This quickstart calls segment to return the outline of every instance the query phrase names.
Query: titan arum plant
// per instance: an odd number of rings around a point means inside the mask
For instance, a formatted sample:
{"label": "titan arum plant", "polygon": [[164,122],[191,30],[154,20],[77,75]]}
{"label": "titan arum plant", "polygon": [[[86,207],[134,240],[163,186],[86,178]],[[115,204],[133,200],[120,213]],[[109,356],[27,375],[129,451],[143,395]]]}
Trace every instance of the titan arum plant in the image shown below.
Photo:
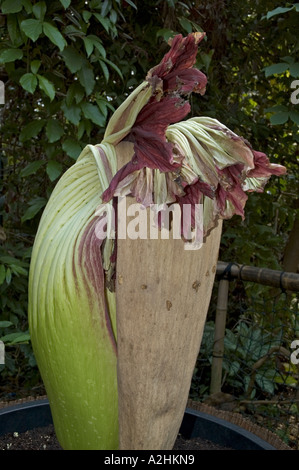
{"label": "titan arum plant", "polygon": [[[237,214],[243,217],[248,192],[262,192],[270,176],[285,174],[285,167],[270,163],[266,155],[251,148],[250,144],[215,119],[201,116],[184,120],[190,111],[188,99],[192,92],[204,94],[207,81],[206,76],[194,67],[198,46],[205,33],[194,33],[184,37],[177,35],[170,42],[170,49],[159,64],[150,70],[145,79],[112,115],[101,144],[86,146],[76,162],[59,180],[43,213],[34,244],[30,272],[29,295],[29,321],[33,348],[49,399],[57,436],[64,449],[172,449],[184,413],[193,371],[199,349],[216,268],[221,231],[221,221]],[[126,197],[128,206],[138,203],[147,214],[155,207],[156,213],[155,223],[161,227],[170,204],[191,208],[191,217],[181,222],[182,239],[132,239],[118,236],[119,209],[118,200]],[[198,206],[202,206],[200,235],[204,242],[200,249],[186,250],[186,233],[194,234]],[[116,212],[118,218],[113,223],[112,216]],[[99,237],[99,228],[107,234]]]}

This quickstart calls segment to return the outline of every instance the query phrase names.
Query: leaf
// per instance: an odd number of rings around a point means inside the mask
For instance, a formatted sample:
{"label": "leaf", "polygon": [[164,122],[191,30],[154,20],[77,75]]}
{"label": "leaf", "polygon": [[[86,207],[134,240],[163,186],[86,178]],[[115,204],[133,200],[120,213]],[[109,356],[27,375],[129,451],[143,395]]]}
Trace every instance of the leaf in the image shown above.
{"label": "leaf", "polygon": [[0,285],[2,285],[6,277],[6,270],[4,265],[0,265]]}
{"label": "leaf", "polygon": [[27,14],[33,13],[32,12],[32,4],[31,0],[22,0],[23,7],[25,8]]}
{"label": "leaf", "polygon": [[19,278],[19,275],[26,276],[28,276],[28,270],[27,270],[22,267],[14,265],[11,265],[11,269],[13,273],[17,275]]}
{"label": "leaf", "polygon": [[11,256],[7,256],[3,255],[5,256],[0,256],[0,261],[5,264],[13,265],[24,266],[28,266],[28,263],[20,260]]}
{"label": "leaf", "polygon": [[260,373],[257,373],[256,376],[256,380],[257,384],[261,387],[262,390],[272,395],[274,394],[275,385],[274,387],[273,379],[271,380],[265,377],[266,376]]}
{"label": "leaf", "polygon": [[13,61],[18,60],[22,59],[23,55],[23,54],[22,50],[14,48],[8,48],[10,49],[5,49],[1,51],[0,56],[0,63],[4,63],[15,62]]}
{"label": "leaf", "polygon": [[[0,321],[0,328],[7,328],[13,325],[14,324],[10,321]],[[0,280],[0,285],[1,283],[1,278]]]}
{"label": "leaf", "polygon": [[105,63],[101,60],[99,61],[105,78],[106,82],[110,81],[109,80],[109,70],[106,64],[107,63]]}
{"label": "leaf", "polygon": [[100,53],[103,58],[106,58],[106,51],[102,44],[98,39],[97,37],[95,41],[94,39],[94,46]]}
{"label": "leaf", "polygon": [[75,160],[77,159],[82,150],[80,144],[76,141],[70,138],[68,138],[63,142],[62,147],[63,149],[67,154],[69,156]]}
{"label": "leaf", "polygon": [[86,95],[89,96],[92,92],[94,88],[95,84],[95,81],[93,69],[86,65],[82,65],[84,66],[78,71],[78,77],[81,84],[84,88],[86,92]]}
{"label": "leaf", "polygon": [[87,10],[83,10],[83,11],[82,15],[85,22],[88,23],[90,18],[91,18],[92,14],[91,12]]}
{"label": "leaf", "polygon": [[265,112],[278,112],[283,111],[283,112],[288,110],[286,106],[282,105],[276,105],[269,108],[267,108],[266,107]]}
{"label": "leaf", "polygon": [[14,344],[24,342],[28,342],[30,339],[30,333],[16,332],[15,333],[11,333],[1,337],[1,341],[2,341],[5,343]]}
{"label": "leaf", "polygon": [[173,37],[175,35],[174,31],[166,28],[161,28],[163,29],[159,29],[156,34],[157,38],[160,37],[161,37],[165,40],[164,41],[168,42],[169,38]]}
{"label": "leaf", "polygon": [[299,77],[299,62],[295,62],[297,63],[290,64],[289,68],[290,72],[290,74],[291,76],[296,78]]}
{"label": "leaf", "polygon": [[11,344],[22,343],[24,343],[30,341],[31,338],[29,333],[26,333],[24,332],[15,337]]}
{"label": "leaf", "polygon": [[234,376],[239,372],[241,365],[238,361],[232,361],[229,365],[229,370],[228,372],[230,376]]}
{"label": "leaf", "polygon": [[42,21],[44,18],[47,8],[47,7],[44,1],[40,1],[34,5],[32,9],[34,14],[36,18]]}
{"label": "leaf", "polygon": [[282,59],[283,61],[288,63],[289,64],[295,63],[294,62],[294,58],[290,56],[284,56]]}
{"label": "leaf", "polygon": [[71,2],[71,0],[60,0],[60,2],[65,9],[66,9],[70,6]]}
{"label": "leaf", "polygon": [[268,77],[271,75],[275,74],[279,74],[283,73],[289,68],[287,63],[277,63],[264,68],[265,76]]}
{"label": "leaf", "polygon": [[47,166],[46,171],[51,181],[53,181],[55,180],[61,175],[62,171],[62,164],[56,161],[52,160],[48,162]]}
{"label": "leaf", "polygon": [[32,121],[23,128],[20,134],[20,141],[23,142],[37,136],[40,132],[44,126],[45,122],[44,120],[35,120],[33,121]]}
{"label": "leaf", "polygon": [[59,47],[60,51],[64,51],[62,50],[67,46],[67,42],[66,41],[62,35],[56,27],[47,22],[43,22],[43,31],[45,35],[49,38],[52,43]]}
{"label": "leaf", "polygon": [[21,45],[23,42],[18,26],[17,15],[12,14],[8,14],[7,17],[7,27],[10,38],[13,45],[17,47]]}
{"label": "leaf", "polygon": [[137,6],[135,5],[133,1],[129,0],[126,0],[126,4],[127,3],[133,7],[133,8],[137,10]]}
{"label": "leaf", "polygon": [[179,18],[179,21],[182,27],[188,34],[191,33],[192,33],[192,25],[188,19],[183,17]]}
{"label": "leaf", "polygon": [[20,82],[21,86],[27,91],[31,93],[34,93],[35,90],[37,85],[37,80],[36,76],[32,73],[26,73],[21,77]]}
{"label": "leaf", "polygon": [[93,51],[94,47],[94,43],[93,40],[88,37],[84,37],[83,39],[87,55],[89,57]]}
{"label": "leaf", "polygon": [[36,74],[38,71],[41,64],[42,63],[38,60],[33,60],[30,65],[31,70],[33,74]]}
{"label": "leaf", "polygon": [[61,52],[61,56],[62,56],[65,63],[68,68],[72,73],[76,73],[79,69],[80,70],[84,62],[84,58],[81,55],[74,47],[68,46]]}
{"label": "leaf", "polygon": [[20,175],[22,177],[26,177],[36,173],[41,167],[45,162],[43,160],[40,160],[29,163],[25,168],[24,168],[21,170]]}
{"label": "leaf", "polygon": [[20,25],[21,29],[25,34],[28,37],[34,42],[37,40],[42,33],[43,29],[42,23],[39,20],[35,19],[28,19],[23,21],[22,21]]}
{"label": "leaf", "polygon": [[5,279],[7,284],[10,284],[12,276],[11,269],[9,268],[8,267],[6,271],[6,275]]}
{"label": "leaf", "polygon": [[109,20],[98,13],[93,13],[93,14],[98,20],[102,25],[106,31],[108,34],[109,32],[110,24],[111,24]]}
{"label": "leaf", "polygon": [[103,127],[104,126],[106,121],[104,116],[102,114],[97,106],[90,103],[83,103],[81,106],[84,116],[88,119],[89,119],[95,124],[101,127]]}
{"label": "leaf", "polygon": [[79,124],[80,120],[81,113],[81,109],[79,106],[75,105],[67,106],[67,105],[64,101],[61,106],[61,110],[62,109],[67,120],[73,124],[77,126]]}
{"label": "leaf", "polygon": [[269,11],[266,16],[268,20],[274,16],[281,14],[283,14],[293,9],[294,8],[294,4],[292,7],[278,7],[273,10]]}
{"label": "leaf", "polygon": [[[111,0],[105,0],[102,2],[98,0],[95,0],[96,3],[98,3],[98,7],[95,6],[95,8],[100,8],[101,6],[101,12],[102,16],[106,17],[111,8]],[[120,14],[122,13],[120,12],[119,12]]]}
{"label": "leaf", "polygon": [[299,112],[294,111],[290,111],[289,114],[290,119],[295,123],[299,125]]}
{"label": "leaf", "polygon": [[109,60],[105,58],[101,59],[117,72],[121,79],[123,79],[123,77],[122,73],[117,65],[112,62]]}
{"label": "leaf", "polygon": [[281,112],[274,114],[270,117],[270,121],[273,125],[277,125],[286,123],[289,117],[289,113],[287,112]]}
{"label": "leaf", "polygon": [[81,102],[85,94],[83,89],[79,82],[77,81],[75,81],[75,82],[71,84],[67,92],[66,99],[66,103],[69,107],[71,105],[74,100],[77,104]]}
{"label": "leaf", "polygon": [[106,102],[108,101],[102,98],[98,98],[100,99],[96,99],[96,102],[101,112],[106,119],[108,112],[108,108],[110,108],[111,110],[109,102]]}
{"label": "leaf", "polygon": [[100,39],[95,35],[92,34],[85,37],[92,42],[94,46],[100,53],[103,57],[106,57],[106,52],[104,48]]}
{"label": "leaf", "polygon": [[22,1],[23,0],[5,0],[2,5],[1,9],[3,14],[16,13],[20,12],[21,11],[23,6]]}
{"label": "leaf", "polygon": [[64,131],[62,127],[58,121],[54,119],[49,119],[46,126],[46,134],[50,143],[51,143],[55,142],[61,138],[64,133]]}
{"label": "leaf", "polygon": [[33,219],[47,203],[46,199],[42,197],[35,197],[34,199],[29,202],[29,207],[25,212],[21,219],[21,222],[24,223],[25,221]]}
{"label": "leaf", "polygon": [[280,376],[276,375],[275,378],[275,382],[279,384],[283,384],[285,386],[289,385],[292,386],[296,386],[297,381],[296,380],[294,377],[290,376],[284,376],[286,375]]}
{"label": "leaf", "polygon": [[111,10],[109,17],[111,22],[114,24],[116,24],[118,16],[117,17],[117,12],[115,10]]}
{"label": "leaf", "polygon": [[53,83],[43,76],[37,74],[40,89],[42,89],[50,99],[51,101],[54,99],[55,95],[55,88]]}

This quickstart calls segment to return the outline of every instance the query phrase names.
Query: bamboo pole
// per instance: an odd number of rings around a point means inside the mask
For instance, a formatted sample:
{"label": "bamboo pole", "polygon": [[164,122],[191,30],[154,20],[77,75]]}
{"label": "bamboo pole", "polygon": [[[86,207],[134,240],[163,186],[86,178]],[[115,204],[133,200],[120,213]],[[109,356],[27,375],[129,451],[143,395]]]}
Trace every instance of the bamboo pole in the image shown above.
{"label": "bamboo pole", "polygon": [[[240,279],[245,281],[254,282],[261,284],[284,289],[290,291],[299,291],[299,274],[295,273],[281,271],[264,268],[260,268],[233,263],[230,267],[229,274],[231,278],[235,278]],[[217,264],[217,275],[222,275],[230,263],[223,262],[219,261]]]}
{"label": "bamboo pole", "polygon": [[213,354],[211,372],[210,395],[217,393],[221,391],[222,374],[222,368],[224,348],[224,341],[226,322],[227,311],[228,301],[229,281],[223,278],[219,283],[217,303],[215,322],[214,344],[213,349]]}
{"label": "bamboo pole", "polygon": [[[224,274],[225,270],[229,270],[229,279],[240,279],[245,281],[254,282],[290,291],[299,291],[299,274],[263,268],[259,268],[243,265],[239,265],[236,263],[229,263],[218,261],[216,272],[218,276]],[[224,347],[224,341],[226,321],[228,298],[229,280],[225,279],[221,279],[219,283],[217,305],[215,321],[215,328],[213,354],[211,370],[210,394],[221,392],[222,370]]]}

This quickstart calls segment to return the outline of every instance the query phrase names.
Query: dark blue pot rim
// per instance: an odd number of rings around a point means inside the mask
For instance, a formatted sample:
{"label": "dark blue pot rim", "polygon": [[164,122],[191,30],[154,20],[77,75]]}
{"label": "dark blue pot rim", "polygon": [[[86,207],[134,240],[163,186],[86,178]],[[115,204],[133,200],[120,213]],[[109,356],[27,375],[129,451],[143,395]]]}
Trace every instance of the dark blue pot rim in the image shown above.
{"label": "dark blue pot rim", "polygon": [[[180,434],[187,439],[191,439],[199,437],[224,447],[228,447],[237,450],[277,450],[274,446],[247,430],[226,420],[190,408],[186,408],[180,430]],[[8,433],[17,432],[21,433],[38,427],[46,426],[52,423],[52,419],[50,407],[47,399],[43,399],[19,404],[17,404],[0,409],[0,435],[4,435]]]}

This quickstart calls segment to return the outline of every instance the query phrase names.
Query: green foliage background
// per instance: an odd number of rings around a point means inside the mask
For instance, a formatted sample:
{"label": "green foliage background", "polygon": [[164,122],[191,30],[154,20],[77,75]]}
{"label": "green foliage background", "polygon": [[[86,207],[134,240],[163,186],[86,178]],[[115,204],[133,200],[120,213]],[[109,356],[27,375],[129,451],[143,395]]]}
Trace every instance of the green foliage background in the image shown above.
{"label": "green foliage background", "polygon": [[299,107],[290,102],[291,82],[299,78],[298,35],[299,4],[280,5],[276,0],[239,2],[235,0],[163,1],[94,0],[90,1],[62,0],[58,1],[0,0],[0,79],[5,83],[5,105],[0,106],[1,141],[0,196],[0,337],[6,344],[6,367],[1,366],[0,395],[35,385],[38,377],[27,333],[27,280],[31,249],[42,211],[59,177],[74,162],[85,145],[100,143],[110,114],[144,78],[148,69],[157,64],[168,49],[167,39],[177,33],[187,34],[192,31],[206,31],[208,39],[201,44],[197,66],[207,74],[209,83],[204,97],[192,96],[192,115],[210,115],[250,141],[254,149],[266,152],[271,161],[288,166],[288,176],[271,179],[264,194],[250,194],[246,209],[246,220],[235,217],[224,225],[220,256],[221,260],[281,269],[284,251],[298,211],[297,175]]}

